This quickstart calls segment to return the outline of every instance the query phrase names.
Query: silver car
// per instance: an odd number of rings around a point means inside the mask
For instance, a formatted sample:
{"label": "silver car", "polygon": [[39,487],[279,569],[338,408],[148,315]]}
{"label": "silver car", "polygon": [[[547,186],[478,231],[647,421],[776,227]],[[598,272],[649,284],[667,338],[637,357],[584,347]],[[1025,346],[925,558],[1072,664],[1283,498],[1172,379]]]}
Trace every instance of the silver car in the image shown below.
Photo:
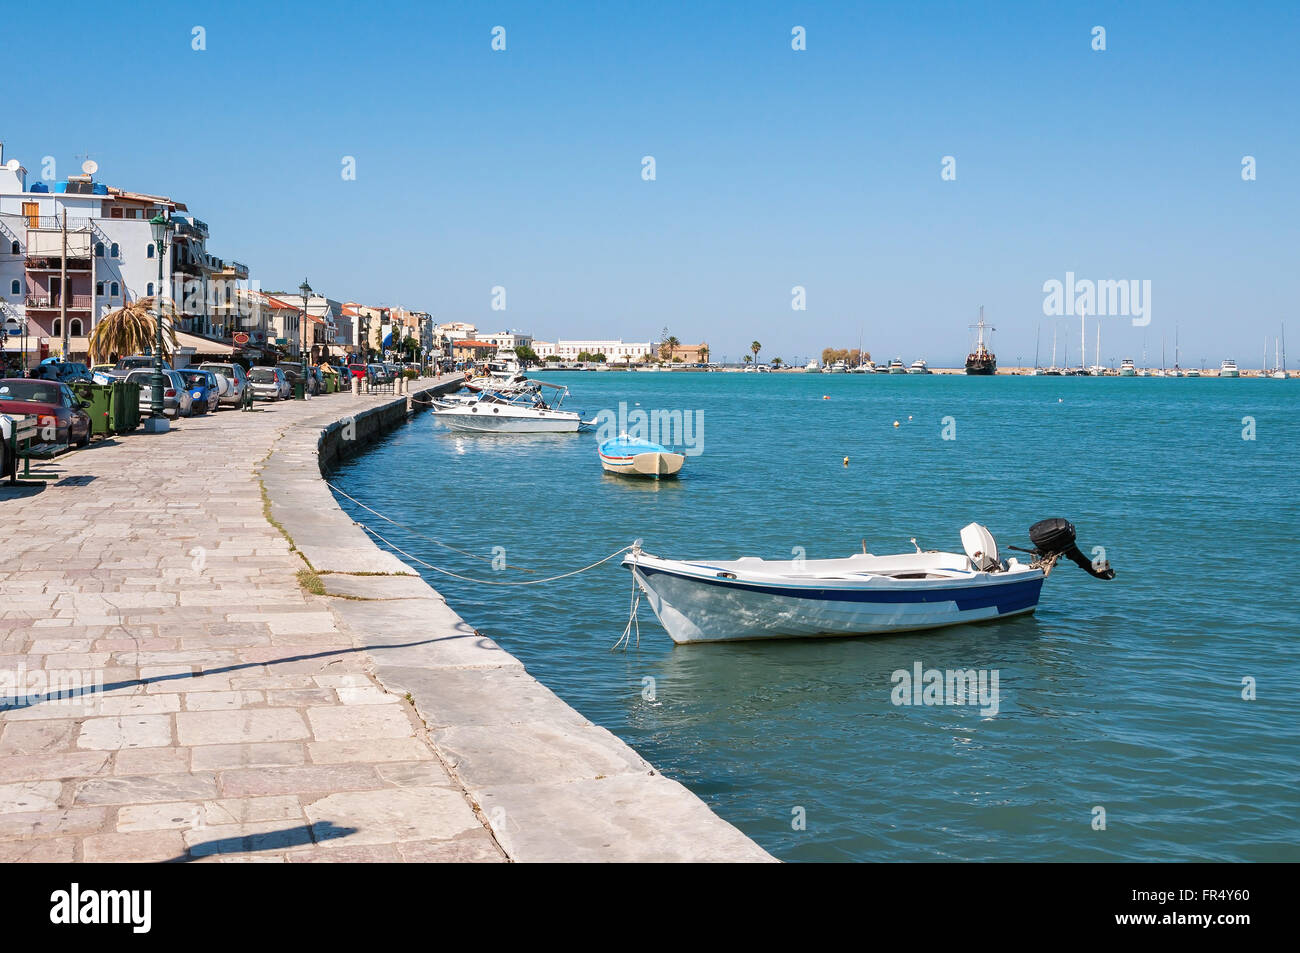
{"label": "silver car", "polygon": [[254,367],[249,373],[249,384],[252,388],[254,400],[268,400],[273,401],[288,398],[291,393],[291,387],[283,371],[277,367]]}
{"label": "silver car", "polygon": [[219,398],[219,403],[229,405],[240,406],[242,402],[244,389],[247,385],[247,373],[242,365],[207,362],[200,365],[198,369],[212,372],[216,375],[221,386]]}
{"label": "silver car", "polygon": [[[163,370],[164,379],[163,408],[165,416],[179,417],[190,416],[192,400],[189,390],[177,372],[173,370]],[[126,376],[125,381],[139,384],[141,389],[139,404],[142,414],[151,413],[153,370],[132,370]]]}

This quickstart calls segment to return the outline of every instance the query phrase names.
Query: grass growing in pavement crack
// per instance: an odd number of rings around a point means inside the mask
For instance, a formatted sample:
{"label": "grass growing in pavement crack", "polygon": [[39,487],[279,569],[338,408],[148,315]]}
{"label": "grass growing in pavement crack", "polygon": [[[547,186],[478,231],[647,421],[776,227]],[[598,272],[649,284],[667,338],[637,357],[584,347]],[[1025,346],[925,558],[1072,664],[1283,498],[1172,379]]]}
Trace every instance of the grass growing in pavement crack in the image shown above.
{"label": "grass growing in pavement crack", "polygon": [[308,569],[297,570],[296,576],[299,584],[302,589],[315,595],[321,596],[326,595],[325,587],[319,576],[314,570]]}

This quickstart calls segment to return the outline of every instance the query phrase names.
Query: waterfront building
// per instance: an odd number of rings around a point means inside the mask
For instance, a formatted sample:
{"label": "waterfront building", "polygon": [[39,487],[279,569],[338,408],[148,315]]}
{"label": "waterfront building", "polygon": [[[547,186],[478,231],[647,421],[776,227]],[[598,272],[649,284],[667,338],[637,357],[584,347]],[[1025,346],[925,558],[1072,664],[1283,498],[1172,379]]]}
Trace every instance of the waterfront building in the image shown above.
{"label": "waterfront building", "polygon": [[[576,361],[581,353],[595,354],[600,353],[605,355],[607,363],[633,363],[647,360],[658,351],[653,342],[630,343],[620,340],[569,340],[559,339],[553,346],[546,342],[534,342],[533,350],[543,359],[553,354],[563,361]],[[538,344],[545,345],[546,353],[538,349]]]}
{"label": "waterfront building", "polygon": [[477,339],[491,343],[499,348],[514,351],[516,347],[532,347],[534,342],[533,336],[516,330],[510,330],[491,333],[477,334]]}
{"label": "waterfront building", "polygon": [[[26,169],[16,160],[6,161],[0,145],[0,306],[9,330],[25,331],[28,360],[39,360],[59,353],[71,358],[84,357],[90,332],[103,315],[137,298],[160,294],[175,301],[178,331],[202,337],[224,337],[231,322],[229,285],[248,278],[248,266],[215,257],[207,252],[208,225],[191,215],[185,204],[167,197],[119,189],[96,181],[93,174],[74,175],[61,182],[28,181]],[[161,284],[149,220],[160,213],[171,217],[175,226],[164,260]],[[8,345],[12,351],[24,346],[21,337]]]}
{"label": "waterfront building", "polygon": [[493,357],[497,350],[497,346],[489,342],[466,338],[451,340],[453,359],[461,360],[487,361]]}
{"label": "waterfront building", "polygon": [[[694,364],[707,362],[708,345],[703,342],[697,345],[680,345],[670,348],[670,352],[666,356],[667,360],[674,363]],[[659,348],[656,348],[655,354],[659,354]]]}

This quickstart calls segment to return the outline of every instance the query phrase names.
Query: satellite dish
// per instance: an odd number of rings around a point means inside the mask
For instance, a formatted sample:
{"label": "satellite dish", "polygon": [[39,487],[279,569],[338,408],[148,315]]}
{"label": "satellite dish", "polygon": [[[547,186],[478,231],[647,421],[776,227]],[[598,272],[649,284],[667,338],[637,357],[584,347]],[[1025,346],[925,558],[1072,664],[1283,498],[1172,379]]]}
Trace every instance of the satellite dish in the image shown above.
{"label": "satellite dish", "polygon": [[20,167],[20,163],[16,158],[12,158],[5,164],[7,169],[12,172],[16,172]]}
{"label": "satellite dish", "polygon": [[94,175],[98,170],[98,164],[94,160],[88,159],[82,164],[82,172],[88,175]]}

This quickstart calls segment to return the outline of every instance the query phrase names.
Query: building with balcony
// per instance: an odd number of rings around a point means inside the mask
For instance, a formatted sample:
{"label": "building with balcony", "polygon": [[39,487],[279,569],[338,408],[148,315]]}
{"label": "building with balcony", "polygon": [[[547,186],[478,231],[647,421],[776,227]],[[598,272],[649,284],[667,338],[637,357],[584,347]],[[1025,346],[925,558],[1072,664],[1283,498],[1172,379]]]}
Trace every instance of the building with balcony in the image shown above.
{"label": "building with balcony", "polygon": [[[70,358],[84,357],[90,332],[103,315],[139,298],[161,295],[172,300],[178,313],[177,330],[200,336],[229,337],[236,297],[229,291],[235,282],[248,279],[248,266],[216,258],[207,252],[208,225],[190,215],[185,205],[167,197],[122,190],[96,182],[91,175],[75,175],[60,183],[28,182],[26,169],[14,159],[7,163],[0,144],[0,308],[8,328],[25,331],[26,358],[30,363],[58,353]],[[148,220],[159,214],[170,216],[175,226],[159,275],[159,259]]]}

